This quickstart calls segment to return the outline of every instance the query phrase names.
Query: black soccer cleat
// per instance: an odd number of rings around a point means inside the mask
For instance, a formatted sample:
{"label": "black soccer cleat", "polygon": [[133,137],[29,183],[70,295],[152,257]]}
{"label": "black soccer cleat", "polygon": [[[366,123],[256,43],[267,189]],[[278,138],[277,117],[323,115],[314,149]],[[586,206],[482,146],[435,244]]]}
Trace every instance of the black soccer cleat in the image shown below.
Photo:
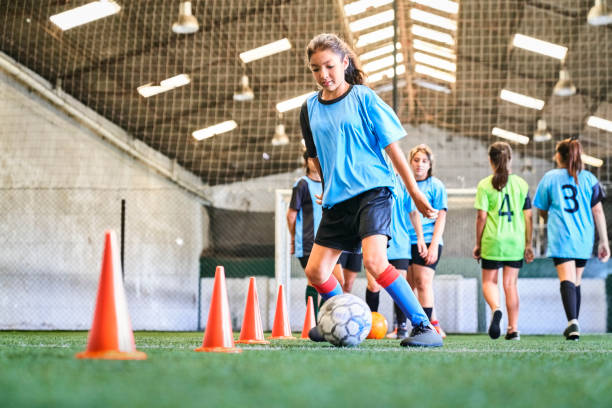
{"label": "black soccer cleat", "polygon": [[502,313],[499,309],[494,312],[489,326],[488,333],[491,339],[495,339],[499,338],[501,334],[501,330],[500,326],[502,317]]}
{"label": "black soccer cleat", "polygon": [[513,331],[515,332],[510,332],[506,333],[505,338],[507,340],[516,340],[516,341],[520,340],[520,335],[518,331]]}
{"label": "black soccer cleat", "polygon": [[325,339],[318,328],[318,326],[315,326],[309,330],[308,335],[310,340],[316,342],[322,342],[326,341]]}
{"label": "black soccer cleat", "polygon": [[563,333],[564,337],[565,336],[566,340],[569,340],[578,341],[580,336],[579,327],[580,326],[576,323],[570,323],[566,328]]}
{"label": "black soccer cleat", "polygon": [[443,347],[443,341],[441,337],[437,332],[434,327],[430,324],[426,325],[422,322],[420,325],[414,326],[411,333],[409,337],[404,338],[400,343],[401,346],[406,347]]}

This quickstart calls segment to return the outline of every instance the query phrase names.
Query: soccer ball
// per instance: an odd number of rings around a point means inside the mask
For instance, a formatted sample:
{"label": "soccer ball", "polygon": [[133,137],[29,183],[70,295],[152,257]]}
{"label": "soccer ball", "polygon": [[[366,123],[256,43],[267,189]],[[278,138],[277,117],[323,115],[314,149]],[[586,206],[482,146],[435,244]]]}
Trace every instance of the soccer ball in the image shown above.
{"label": "soccer ball", "polygon": [[370,331],[367,337],[369,339],[380,339],[384,338],[387,332],[388,328],[388,324],[386,318],[381,314],[377,312],[372,312],[372,326]]}
{"label": "soccer ball", "polygon": [[326,340],[332,344],[339,347],[349,347],[356,346],[364,340],[370,331],[372,322],[372,315],[369,308],[365,302],[359,298],[351,294],[341,294],[333,297],[325,302],[319,312],[318,321],[318,326],[321,333]]}

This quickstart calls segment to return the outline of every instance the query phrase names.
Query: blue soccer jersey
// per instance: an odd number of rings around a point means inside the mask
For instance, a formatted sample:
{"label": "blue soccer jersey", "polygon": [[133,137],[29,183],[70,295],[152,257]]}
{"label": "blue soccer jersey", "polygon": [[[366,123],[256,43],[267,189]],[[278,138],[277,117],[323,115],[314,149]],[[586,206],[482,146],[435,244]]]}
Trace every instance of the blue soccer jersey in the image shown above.
{"label": "blue soccer jersey", "polygon": [[[443,183],[438,179],[434,177],[429,177],[424,180],[416,182],[418,186],[425,196],[432,207],[437,210],[448,210],[448,202],[446,189]],[[433,238],[433,234],[436,220],[423,217],[422,214],[420,214],[423,231],[424,239],[426,243],[430,243]],[[410,232],[410,236],[412,244],[417,244],[417,237],[416,232],[411,225]],[[443,245],[443,240],[440,238],[440,245]]]}
{"label": "blue soccer jersey", "polygon": [[318,227],[321,219],[322,211],[321,206],[317,204],[315,195],[320,195],[322,190],[321,182],[313,180],[306,176],[303,176],[294,184],[289,207],[297,211],[295,230],[295,257],[309,256],[311,251]]}
{"label": "blue soccer jersey", "polygon": [[316,94],[308,98],[300,116],[303,134],[309,157],[318,157],[323,173],[324,190],[323,199],[323,207],[327,208],[377,187],[393,187],[394,172],[383,151],[390,144],[405,136],[405,131],[396,115],[388,105],[368,87],[360,85],[352,85],[344,95],[334,100],[324,101]]}
{"label": "blue soccer jersey", "polygon": [[596,177],[590,172],[586,170],[580,171],[578,175],[578,185],[566,169],[555,169],[546,173],[538,185],[534,201],[534,205],[541,210],[548,211],[547,234],[548,241],[547,256],[563,258],[590,259],[593,250],[594,240],[594,223],[591,208],[604,199],[603,191]]}
{"label": "blue soccer jersey", "polygon": [[402,259],[411,259],[411,243],[409,231],[412,227],[409,215],[416,208],[413,201],[407,191],[404,185],[400,180],[399,176],[395,176],[395,196],[391,218],[390,231],[391,239],[387,251],[387,256],[389,260]]}

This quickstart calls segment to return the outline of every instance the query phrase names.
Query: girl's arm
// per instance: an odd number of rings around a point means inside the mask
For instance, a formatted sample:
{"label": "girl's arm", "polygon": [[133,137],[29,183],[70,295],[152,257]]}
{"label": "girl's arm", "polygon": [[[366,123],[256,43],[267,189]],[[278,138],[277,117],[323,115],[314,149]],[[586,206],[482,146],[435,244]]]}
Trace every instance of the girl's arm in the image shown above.
{"label": "girl's arm", "polygon": [[598,257],[601,262],[607,262],[610,257],[610,251],[608,238],[607,231],[606,221],[605,216],[601,202],[592,207],[592,212],[596,227],[599,236],[598,253]]}
{"label": "girl's arm", "polygon": [[440,210],[438,213],[438,217],[435,222],[432,240],[428,249],[428,254],[425,260],[427,265],[434,264],[438,259],[438,253],[440,241],[443,234],[445,228],[446,210]]}
{"label": "girl's arm", "polygon": [[532,245],[532,229],[533,231],[532,222],[532,209],[527,209],[523,211],[525,222],[525,248],[524,257],[527,263],[533,262],[534,257],[534,253]]}
{"label": "girl's arm", "polygon": [[417,236],[417,245],[418,251],[420,256],[424,258],[427,256],[427,247],[424,239],[421,219],[419,214],[417,210],[414,210],[410,212],[409,216],[414,229]]}
{"label": "girl's arm", "polygon": [[538,209],[538,213],[539,217],[541,217],[544,221],[544,223],[547,223],[548,213],[548,211],[544,210]]}
{"label": "girl's arm", "polygon": [[314,162],[315,166],[320,177],[321,183],[322,191],[321,195],[315,195],[317,204],[321,205],[322,201],[323,193],[325,189],[324,181],[322,169],[318,157],[314,157],[316,158],[311,158],[307,159],[313,162]]}
{"label": "girl's arm", "polygon": [[437,217],[438,211],[433,208],[428,201],[423,193],[419,189],[415,179],[411,171],[403,153],[396,142],[393,142],[386,147],[385,150],[397,172],[401,176],[404,183],[418,210],[427,218],[434,219]]}
{"label": "girl's arm", "polygon": [[291,236],[291,249],[290,253],[293,255],[295,252],[295,232],[296,220],[298,211],[294,210],[296,209],[289,208],[286,215],[288,228]]}
{"label": "girl's arm", "polygon": [[478,210],[477,214],[476,223],[476,244],[473,251],[473,258],[479,260],[481,259],[481,241],[483,233],[487,218],[487,212],[482,210]]}

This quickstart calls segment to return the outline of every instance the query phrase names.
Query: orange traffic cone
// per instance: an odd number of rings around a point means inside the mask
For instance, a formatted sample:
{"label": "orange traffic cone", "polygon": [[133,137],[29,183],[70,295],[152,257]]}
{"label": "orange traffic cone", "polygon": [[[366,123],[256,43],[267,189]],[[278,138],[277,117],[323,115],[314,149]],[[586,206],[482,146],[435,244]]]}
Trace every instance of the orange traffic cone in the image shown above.
{"label": "orange traffic cone", "polygon": [[306,314],[302,332],[301,339],[309,339],[308,332],[309,334],[310,329],[316,326],[315,316],[314,313],[314,308],[313,299],[310,295],[308,298]]}
{"label": "orange traffic cone", "polygon": [[204,335],[202,346],[194,350],[201,352],[214,352],[239,353],[243,351],[235,347],[234,343],[225,279],[224,269],[221,265],[216,267],[215,278],[213,291],[210,306],[207,324]]}
{"label": "orange traffic cone", "polygon": [[250,277],[243,322],[239,339],[235,343],[260,344],[270,344],[264,338],[257,292],[255,284],[255,277]]}
{"label": "orange traffic cone", "polygon": [[136,350],[133,333],[128,312],[126,299],[123,285],[120,260],[118,254],[116,235],[114,231],[105,231],[105,245],[96,304],[92,326],[88,338],[87,351],[77,353],[76,357],[82,359],[138,360],[147,359],[146,353]]}
{"label": "orange traffic cone", "polygon": [[286,311],[284,298],[283,291],[283,286],[281,283],[278,290],[277,302],[275,315],[272,332],[270,339],[297,339],[292,335],[290,327],[289,317]]}

